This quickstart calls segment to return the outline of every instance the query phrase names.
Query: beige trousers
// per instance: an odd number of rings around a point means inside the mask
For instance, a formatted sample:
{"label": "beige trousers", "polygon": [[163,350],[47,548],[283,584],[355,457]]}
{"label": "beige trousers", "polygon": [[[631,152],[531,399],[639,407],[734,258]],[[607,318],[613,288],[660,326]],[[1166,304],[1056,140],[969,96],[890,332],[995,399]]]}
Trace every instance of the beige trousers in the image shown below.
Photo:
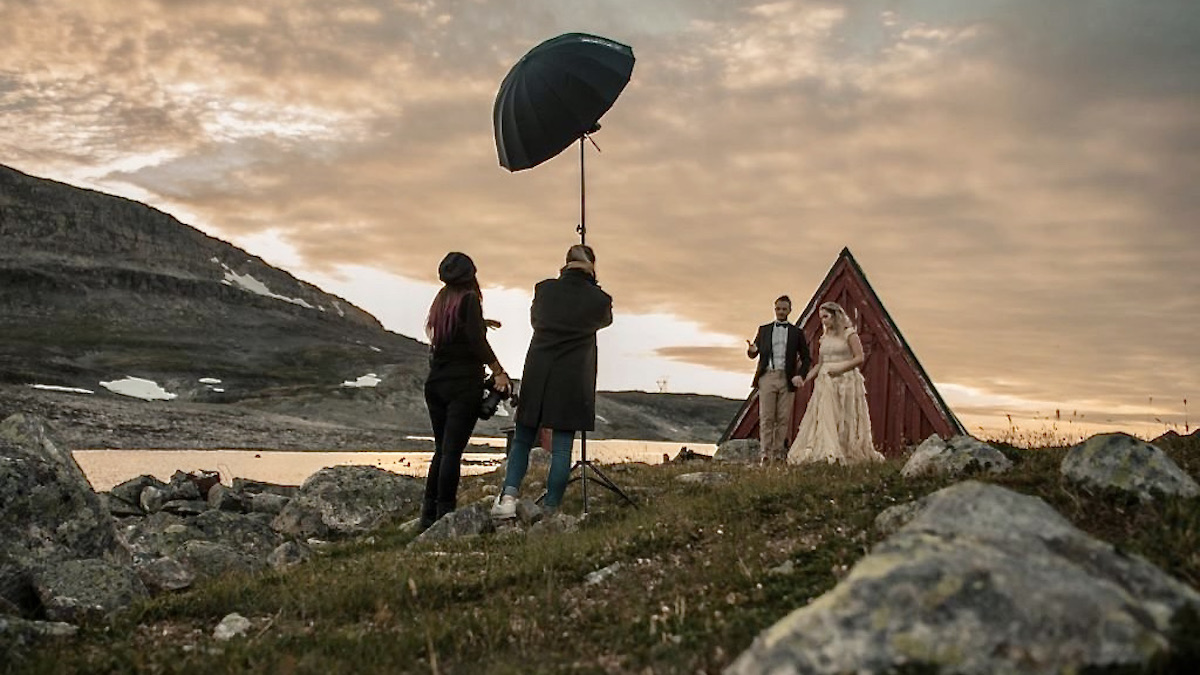
{"label": "beige trousers", "polygon": [[759,379],[760,440],[763,459],[768,461],[781,462],[786,460],[787,452],[786,438],[794,401],[794,392],[788,388],[784,372],[780,370],[768,370]]}

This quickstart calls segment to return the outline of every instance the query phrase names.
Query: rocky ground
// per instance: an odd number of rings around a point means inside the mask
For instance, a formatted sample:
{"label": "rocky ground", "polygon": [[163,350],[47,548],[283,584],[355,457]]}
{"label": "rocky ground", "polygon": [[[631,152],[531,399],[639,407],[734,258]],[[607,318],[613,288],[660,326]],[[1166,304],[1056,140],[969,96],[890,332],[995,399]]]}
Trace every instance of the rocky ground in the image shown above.
{"label": "rocky ground", "polygon": [[[178,400],[168,401],[143,401],[99,392],[90,395],[40,390],[20,385],[0,385],[0,419],[16,413],[31,413],[52,423],[68,448],[179,449],[394,450],[429,450],[427,441],[406,440],[406,436],[425,436],[430,433],[423,401],[402,392],[378,392],[354,389],[266,395],[229,403]],[[597,403],[598,425],[591,437],[715,443],[742,402],[715,396],[634,392],[600,392]],[[482,436],[502,436],[512,417],[498,417],[478,423],[475,433]]]}
{"label": "rocky ground", "polygon": [[31,413],[51,422],[58,431],[65,445],[71,448],[180,449],[252,448],[302,450],[335,450],[344,449],[389,450],[425,449],[426,443],[405,440],[405,430],[386,426],[354,426],[278,413],[249,406],[190,402],[125,401],[113,397],[42,391],[23,386],[0,386],[0,419],[19,412]]}

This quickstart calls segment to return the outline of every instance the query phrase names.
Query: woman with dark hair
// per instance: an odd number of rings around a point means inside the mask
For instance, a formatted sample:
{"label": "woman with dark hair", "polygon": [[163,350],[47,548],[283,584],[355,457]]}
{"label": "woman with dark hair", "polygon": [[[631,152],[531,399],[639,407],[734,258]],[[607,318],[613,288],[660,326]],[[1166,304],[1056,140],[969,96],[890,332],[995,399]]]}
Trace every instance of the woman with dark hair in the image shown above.
{"label": "woman with dark hair", "polygon": [[421,530],[426,529],[438,519],[455,509],[461,469],[461,458],[479,415],[484,385],[484,365],[491,370],[497,389],[508,390],[509,379],[490,346],[486,336],[487,326],[498,327],[500,323],[484,319],[481,302],[482,295],[473,261],[462,252],[450,252],[439,264],[439,278],[444,284],[431,304],[426,323],[426,331],[431,343],[430,367],[424,390],[435,442],[435,449],[428,472],[420,521]]}

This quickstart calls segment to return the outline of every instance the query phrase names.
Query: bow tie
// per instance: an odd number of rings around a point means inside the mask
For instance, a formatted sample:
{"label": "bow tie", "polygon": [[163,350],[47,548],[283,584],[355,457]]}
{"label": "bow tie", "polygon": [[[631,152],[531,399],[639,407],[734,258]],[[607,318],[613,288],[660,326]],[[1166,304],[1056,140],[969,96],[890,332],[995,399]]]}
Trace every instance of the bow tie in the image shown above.
{"label": "bow tie", "polygon": [[773,324],[777,327],[788,327],[790,324],[786,322],[781,322],[777,321]]}

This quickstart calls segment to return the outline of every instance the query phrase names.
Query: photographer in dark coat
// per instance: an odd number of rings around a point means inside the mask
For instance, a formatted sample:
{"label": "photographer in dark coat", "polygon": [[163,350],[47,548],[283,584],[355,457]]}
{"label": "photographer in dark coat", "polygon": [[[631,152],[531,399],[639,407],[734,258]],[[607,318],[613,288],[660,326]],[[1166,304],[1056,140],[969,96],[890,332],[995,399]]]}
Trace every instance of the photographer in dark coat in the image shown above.
{"label": "photographer in dark coat", "polygon": [[568,481],[574,432],[593,430],[595,426],[595,402],[597,371],[597,331],[612,324],[612,299],[596,282],[594,250],[584,245],[574,245],[567,252],[566,263],[557,279],[544,280],[536,285],[531,312],[533,335],[525,361],[519,402],[515,417],[516,427],[508,459],[504,488],[492,509],[493,517],[508,518],[515,516],[516,498],[528,467],[529,453],[539,427],[552,429],[551,462],[543,507],[552,513],[559,507]]}

